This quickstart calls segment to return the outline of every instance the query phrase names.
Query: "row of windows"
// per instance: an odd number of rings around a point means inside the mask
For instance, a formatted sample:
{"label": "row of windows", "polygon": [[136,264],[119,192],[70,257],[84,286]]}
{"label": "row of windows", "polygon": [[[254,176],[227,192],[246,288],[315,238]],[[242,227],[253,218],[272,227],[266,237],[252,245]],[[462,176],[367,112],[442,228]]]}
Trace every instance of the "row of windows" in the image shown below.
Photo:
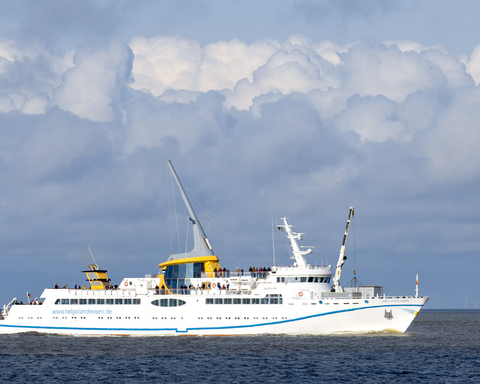
{"label": "row of windows", "polygon": [[173,307],[182,306],[186,304],[186,302],[182,300],[174,299],[161,299],[159,300],[155,300],[150,303],[153,305],[163,307]]}
{"label": "row of windows", "polygon": [[308,276],[303,276],[301,277],[277,277],[277,283],[282,282],[306,282],[325,283],[329,283],[331,278],[332,277],[328,277]]}
{"label": "row of windows", "polygon": [[168,266],[165,271],[165,279],[175,279],[196,278],[200,278],[203,271],[204,273],[204,263],[188,263],[184,264]]}
{"label": "row of windows", "polygon": [[267,297],[263,298],[224,298],[206,298],[206,304],[244,304],[248,305],[253,304],[251,305],[260,304],[283,304],[283,299],[280,297]]}
{"label": "row of windows", "polygon": [[94,304],[101,305],[123,305],[121,304],[130,305],[139,305],[141,299],[115,299],[111,298],[107,299],[93,299],[56,299],[55,305],[61,304],[62,305],[96,305]]}

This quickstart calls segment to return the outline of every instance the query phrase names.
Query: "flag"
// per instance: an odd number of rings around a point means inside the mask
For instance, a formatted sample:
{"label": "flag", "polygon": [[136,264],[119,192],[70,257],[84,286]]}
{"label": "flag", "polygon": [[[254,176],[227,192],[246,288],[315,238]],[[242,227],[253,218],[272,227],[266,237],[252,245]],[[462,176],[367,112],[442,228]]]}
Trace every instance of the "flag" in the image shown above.
{"label": "flag", "polygon": [[31,298],[31,295],[27,292],[29,291],[26,292],[29,299]]}

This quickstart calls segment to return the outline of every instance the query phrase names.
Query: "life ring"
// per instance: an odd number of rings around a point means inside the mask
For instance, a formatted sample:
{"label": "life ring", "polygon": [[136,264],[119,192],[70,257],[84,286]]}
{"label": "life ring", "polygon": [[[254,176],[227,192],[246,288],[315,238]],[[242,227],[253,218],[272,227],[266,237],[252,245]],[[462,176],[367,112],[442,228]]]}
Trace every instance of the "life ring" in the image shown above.
{"label": "life ring", "polygon": [[128,286],[128,281],[125,281],[124,285],[127,286]]}
{"label": "life ring", "polygon": [[216,286],[216,283],[212,283],[212,288],[216,288],[217,284]]}
{"label": "life ring", "polygon": [[303,296],[303,292],[299,292],[298,294],[301,298]]}

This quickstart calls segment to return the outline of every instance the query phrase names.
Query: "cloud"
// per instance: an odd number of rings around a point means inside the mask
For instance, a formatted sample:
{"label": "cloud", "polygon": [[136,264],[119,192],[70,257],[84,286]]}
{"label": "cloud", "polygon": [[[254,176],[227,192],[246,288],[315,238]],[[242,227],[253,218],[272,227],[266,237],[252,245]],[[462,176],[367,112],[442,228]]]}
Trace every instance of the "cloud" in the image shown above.
{"label": "cloud", "polygon": [[474,80],[477,85],[480,83],[480,45],[478,45],[473,51],[466,65],[468,73],[470,73]]}
{"label": "cloud", "polygon": [[[309,244],[323,244],[314,256],[334,264],[349,205],[357,206],[362,242],[359,246],[371,278],[381,273],[377,261],[393,262],[397,256],[408,261],[399,266],[405,274],[413,268],[428,270],[427,260],[436,260],[439,266],[465,254],[470,263],[480,244],[471,226],[478,216],[476,204],[480,176],[479,91],[471,75],[475,52],[467,63],[439,48],[408,42],[383,43],[368,41],[341,46],[296,35],[283,42],[266,39],[249,44],[236,40],[205,45],[179,36],[137,37],[128,45],[115,41],[80,47],[59,57],[42,44],[25,45],[9,40],[0,45],[0,161],[1,253],[15,255],[19,263],[35,260],[74,269],[83,268],[82,250],[94,246],[119,277],[126,273],[141,274],[166,258],[171,242],[168,225],[169,207],[177,207],[184,225],[186,214],[169,197],[173,188],[164,160],[172,159],[201,217],[211,216],[212,245],[228,269],[240,258],[246,265],[270,261],[270,217],[287,214],[301,231],[307,231]],[[20,75],[31,71],[39,76],[33,82],[24,81]],[[233,234],[244,230],[249,241]],[[278,260],[289,263],[286,252]],[[16,268],[11,260],[3,268]],[[159,248],[165,252],[157,261]]]}
{"label": "cloud", "polygon": [[82,47],[77,50],[74,57],[74,66],[66,71],[62,76],[63,82],[55,90],[53,97],[53,103],[63,109],[71,112],[82,118],[86,118],[96,121],[108,121],[113,120],[117,102],[121,101],[124,94],[124,88],[130,81],[130,76],[132,67],[133,55],[129,47],[119,42],[111,42],[100,47]]}
{"label": "cloud", "polygon": [[[8,96],[12,101],[14,105],[14,109],[22,109],[23,103],[32,98],[38,102],[39,98],[52,97],[53,92],[56,87],[61,84],[61,76],[68,68],[72,66],[72,52],[67,52],[63,57],[59,57],[38,40],[32,43],[26,44],[18,43],[14,41],[4,39],[0,39],[0,88],[4,94]],[[26,109],[31,110],[31,106]]]}

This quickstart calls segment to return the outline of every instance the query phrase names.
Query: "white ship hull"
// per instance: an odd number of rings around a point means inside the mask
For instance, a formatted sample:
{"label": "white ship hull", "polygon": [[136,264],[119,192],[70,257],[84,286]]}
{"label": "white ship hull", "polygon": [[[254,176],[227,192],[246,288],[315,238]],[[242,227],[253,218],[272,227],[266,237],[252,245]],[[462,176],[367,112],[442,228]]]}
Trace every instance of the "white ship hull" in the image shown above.
{"label": "white ship hull", "polygon": [[[237,305],[233,304],[211,305],[204,304],[207,298],[230,297],[240,297],[244,298],[249,295],[197,295],[193,293],[188,295],[150,295],[141,297],[141,305],[118,305],[16,305],[11,308],[8,318],[0,322],[0,333],[36,332],[71,335],[111,335],[134,336],[195,335],[309,334],[363,333],[388,331],[393,332],[405,332],[428,298],[398,297],[384,297],[365,300],[338,299],[308,300],[303,298],[286,300],[281,304]],[[152,301],[164,297],[175,297],[187,303],[180,307],[159,307],[151,305]]]}

